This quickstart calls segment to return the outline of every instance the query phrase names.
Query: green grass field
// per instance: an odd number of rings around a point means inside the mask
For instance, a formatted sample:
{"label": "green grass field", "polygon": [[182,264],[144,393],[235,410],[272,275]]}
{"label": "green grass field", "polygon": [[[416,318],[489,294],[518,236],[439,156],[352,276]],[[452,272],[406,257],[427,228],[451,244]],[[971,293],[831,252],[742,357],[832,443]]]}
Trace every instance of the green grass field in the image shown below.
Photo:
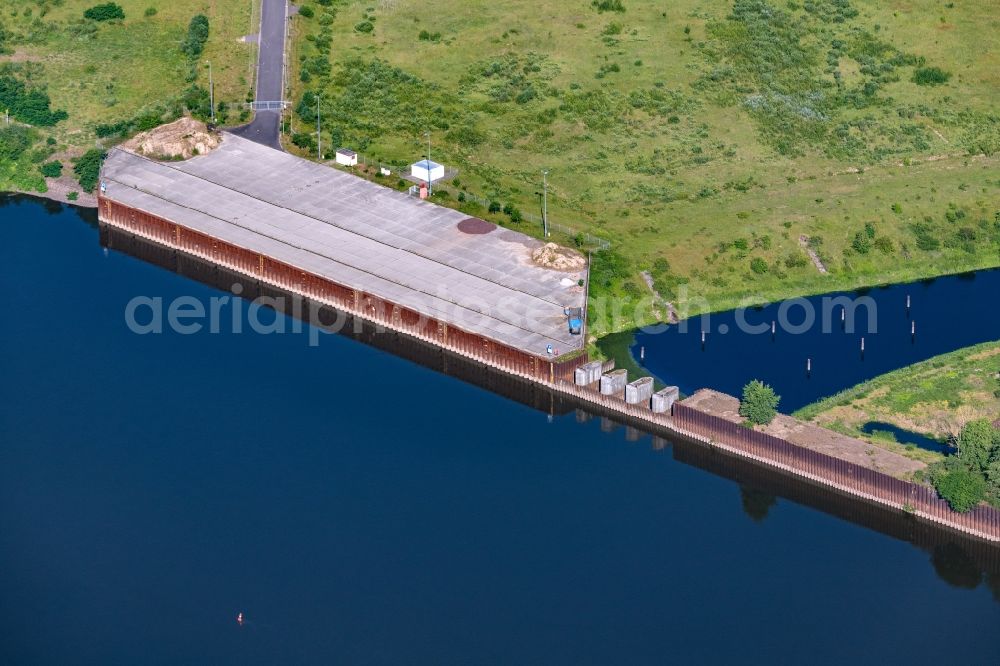
{"label": "green grass field", "polygon": [[[802,409],[794,415],[856,436],[868,438],[857,429],[869,421],[887,422],[908,430],[941,439],[957,436],[965,422],[983,418],[994,420],[1000,417],[1000,342],[990,342],[949,353],[881,376]],[[935,455],[917,452],[932,460]]]}
{"label": "green grass field", "polygon": [[[592,294],[631,303],[624,314],[602,316],[592,307],[592,333],[622,330],[653,319],[648,292],[640,271],[650,271],[660,294],[693,312],[731,307],[747,297],[762,300],[915,278],[1000,264],[1000,118],[1000,54],[993,48],[1000,25],[997,3],[877,2],[864,0],[694,1],[623,0],[624,11],[603,11],[587,0],[552,2],[445,0],[431,4],[398,0],[311,0],[296,21],[292,60],[298,108],[290,128],[308,155],[315,123],[314,92],[321,95],[325,145],[354,147],[371,162],[410,163],[426,153],[425,131],[431,131],[432,157],[460,170],[458,181],[445,185],[451,204],[540,236],[539,226],[473,203],[471,194],[538,215],[542,169],[548,169],[550,220],[612,241],[614,256],[596,257]],[[806,236],[830,272],[820,274],[799,239]]]}
{"label": "green grass field", "polygon": [[[257,32],[258,9],[251,22],[252,0],[118,0],[125,13],[124,21],[95,21],[83,19],[84,10],[100,3],[96,0],[5,0],[0,10],[0,70],[48,93],[53,109],[65,110],[69,117],[52,127],[39,128],[37,141],[52,137],[56,143],[36,152],[61,157],[64,162],[95,146],[106,146],[120,140],[121,136],[97,137],[96,126],[126,121],[145,115],[160,114],[165,119],[183,110],[183,93],[193,84],[208,88],[207,61],[212,63],[217,101],[235,107],[244,102],[252,84],[255,47],[240,40],[245,35]],[[0,189],[41,189],[36,165],[28,154],[16,161],[0,159]],[[209,38],[202,53],[193,60],[180,50],[192,16],[204,13],[210,20]]]}

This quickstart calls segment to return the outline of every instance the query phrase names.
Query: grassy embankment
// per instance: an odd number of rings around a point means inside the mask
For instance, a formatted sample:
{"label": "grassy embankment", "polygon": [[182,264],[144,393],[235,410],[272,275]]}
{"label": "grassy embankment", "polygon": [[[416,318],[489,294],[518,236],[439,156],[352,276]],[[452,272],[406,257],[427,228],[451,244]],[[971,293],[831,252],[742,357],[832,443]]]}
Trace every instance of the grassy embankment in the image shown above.
{"label": "grassy embankment", "polygon": [[[253,81],[251,58],[256,56],[252,45],[241,42],[241,36],[258,31],[251,23],[251,0],[121,0],[117,3],[124,11],[125,19],[93,20],[84,18],[85,9],[104,3],[96,0],[6,0],[0,10],[0,77],[12,77],[29,89],[48,94],[51,109],[66,111],[67,117],[53,125],[29,129],[30,148],[0,154],[0,189],[45,192],[50,186],[74,189],[72,160],[93,148],[105,148],[135,132],[193,110],[196,115],[207,115],[208,61],[212,63],[216,97],[228,121],[237,121]],[[183,52],[191,19],[199,13],[209,18],[209,36],[199,53]],[[63,166],[61,180],[41,176],[41,164],[58,160]],[[17,123],[31,122],[15,113],[12,119]]]}
{"label": "grassy embankment", "polygon": [[[304,16],[296,18],[292,60],[298,110],[290,126],[304,155],[314,151],[315,92],[320,92],[325,146],[349,146],[376,163],[408,164],[427,152],[424,131],[431,129],[433,157],[460,170],[459,179],[441,188],[442,202],[537,235],[537,225],[518,220],[520,212],[538,213],[542,169],[548,168],[550,219],[612,241],[614,254],[595,259],[591,331],[598,335],[652,320],[653,306],[637,303],[650,296],[640,271],[650,271],[663,298],[680,302],[687,288],[689,313],[727,308],[750,296],[765,300],[929,276],[1000,264],[1000,118],[1000,50],[986,48],[1000,28],[1000,19],[989,3],[882,3],[869,0],[792,2],[624,0],[618,3],[443,0],[433,5],[398,1],[308,0]],[[799,242],[805,236],[830,271],[820,275]],[[630,304],[623,315],[601,313],[603,296]],[[512,212],[489,211],[469,195],[490,199]]]}
{"label": "grassy embankment", "polygon": [[[991,420],[1000,418],[1000,342],[990,342],[949,353],[878,377],[799,410],[795,416],[856,437],[872,439],[858,429],[867,422],[876,421],[891,423],[901,428],[939,439],[956,438],[966,423],[983,418]],[[929,462],[940,459],[938,455],[911,449],[907,454],[917,454]],[[877,443],[887,445],[884,436]]]}

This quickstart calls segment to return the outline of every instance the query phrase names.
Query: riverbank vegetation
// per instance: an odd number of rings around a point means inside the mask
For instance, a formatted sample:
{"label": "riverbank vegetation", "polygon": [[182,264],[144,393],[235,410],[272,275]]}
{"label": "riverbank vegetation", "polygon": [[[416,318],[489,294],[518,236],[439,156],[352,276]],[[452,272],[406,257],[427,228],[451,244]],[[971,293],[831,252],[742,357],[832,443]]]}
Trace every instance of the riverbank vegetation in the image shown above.
{"label": "riverbank vegetation", "polygon": [[[210,3],[192,0],[124,0],[114,3],[96,3],[92,0],[7,0],[0,11],[0,114],[9,109],[11,124],[2,131],[16,132],[18,138],[0,139],[0,143],[20,145],[26,135],[30,145],[19,151],[0,151],[0,189],[45,192],[49,184],[63,179],[63,189],[93,189],[96,183],[93,158],[121,139],[187,113],[206,117],[210,114],[206,62],[212,62],[218,113],[226,121],[237,121],[250,113],[241,111],[253,84],[252,45],[241,41],[242,36],[258,31],[251,23],[251,0],[215,0]],[[75,163],[77,168],[61,170],[62,176],[53,176],[52,162]]]}
{"label": "riverbank vegetation", "polygon": [[939,493],[957,511],[966,512],[985,500],[1000,508],[1000,430],[985,418],[965,423],[956,441],[957,453],[931,469],[931,479]]}
{"label": "riverbank vegetation", "polygon": [[[982,419],[992,420],[1000,418],[1000,342],[989,342],[935,357],[875,378],[799,410],[794,416],[861,438],[878,439],[880,444],[906,450],[904,445],[885,441],[885,437],[862,432],[861,427],[870,422],[888,423],[902,429],[943,441],[957,442],[963,427],[970,422]],[[929,462],[940,461],[941,455],[909,447],[908,453]]]}
{"label": "riverbank vegetation", "polygon": [[775,392],[772,387],[758,380],[753,380],[744,386],[738,414],[745,419],[748,425],[752,426],[769,425],[777,415],[777,409],[781,398]]}
{"label": "riverbank vegetation", "polygon": [[631,304],[623,315],[592,307],[591,331],[597,335],[651,321],[659,310],[642,275],[647,272],[659,294],[689,314],[732,307],[748,296],[763,301],[1000,264],[1000,117],[1000,55],[975,45],[989,42],[998,26],[988,5],[918,1],[896,6],[864,0],[658,2],[635,0],[619,3],[443,0],[431,11],[410,3],[310,0],[294,23],[293,68],[297,109],[287,128],[304,154],[314,154],[317,94],[326,146],[354,148],[370,163],[403,166],[425,155],[429,131],[433,158],[459,170],[459,179],[436,187],[445,204],[539,236],[541,169],[548,169],[548,210],[560,242],[595,247],[581,231],[612,242],[612,250],[595,255],[594,298],[613,297]]}

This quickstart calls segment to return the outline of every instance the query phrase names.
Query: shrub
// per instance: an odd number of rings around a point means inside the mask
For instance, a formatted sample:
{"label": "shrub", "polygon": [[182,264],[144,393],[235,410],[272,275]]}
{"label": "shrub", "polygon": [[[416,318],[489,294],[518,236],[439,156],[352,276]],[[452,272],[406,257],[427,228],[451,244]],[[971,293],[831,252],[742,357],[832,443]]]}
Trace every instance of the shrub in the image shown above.
{"label": "shrub", "polygon": [[204,14],[197,14],[190,20],[187,34],[181,46],[181,50],[191,58],[197,58],[202,52],[209,36],[209,20]]}
{"label": "shrub", "polygon": [[752,271],[756,274],[762,275],[767,273],[769,269],[767,262],[763,259],[759,257],[754,257],[750,263],[750,267]]}
{"label": "shrub", "polygon": [[76,191],[70,191],[67,195],[67,200],[70,201],[76,201],[78,198],[78,192]]}
{"label": "shrub", "polygon": [[497,213],[501,211],[501,206],[499,202],[495,201],[490,201],[488,208],[488,212],[493,213]]}
{"label": "shrub", "polygon": [[868,254],[872,246],[872,239],[864,232],[857,232],[852,243],[852,248],[860,254]]}
{"label": "shrub", "polygon": [[881,236],[874,241],[874,247],[884,254],[887,255],[892,254],[895,250],[894,243],[889,237]]}
{"label": "shrub", "polygon": [[483,143],[486,139],[485,134],[474,127],[466,125],[460,125],[449,130],[445,136],[448,140],[464,147],[475,147]]}
{"label": "shrub", "polygon": [[93,148],[74,160],[74,172],[82,189],[87,192],[93,192],[98,182],[100,170],[107,153],[97,148]]}
{"label": "shrub", "polygon": [[926,86],[931,85],[939,85],[949,81],[951,74],[937,67],[924,67],[915,69],[912,79],[912,81],[918,85]]}
{"label": "shrub", "polygon": [[84,17],[94,21],[104,21],[116,19],[125,19],[125,13],[121,6],[115,3],[107,3],[94,6],[84,11]]}
{"label": "shrub", "polygon": [[508,213],[511,222],[516,223],[520,223],[523,219],[522,213],[516,207],[512,207]]}
{"label": "shrub", "polygon": [[354,26],[354,30],[360,33],[368,34],[373,32],[375,26],[371,22],[366,20],[358,23]]}
{"label": "shrub", "polygon": [[12,116],[28,124],[47,127],[52,126],[68,117],[67,112],[62,110],[53,111],[50,107],[50,98],[44,91],[36,88],[28,88],[26,84],[9,75],[2,75],[0,79],[0,106],[9,110]]}
{"label": "shrub", "polygon": [[0,127],[0,159],[14,161],[21,157],[22,154],[30,148],[34,141],[34,136],[30,129],[16,125]]}
{"label": "shrub", "polygon": [[934,235],[934,231],[930,224],[919,223],[913,225],[912,229],[916,237],[916,244],[918,248],[923,251],[934,251],[939,249],[941,245],[940,240]]}
{"label": "shrub", "polygon": [[607,11],[621,12],[625,12],[625,8],[621,0],[593,0],[591,4],[600,14]]}
{"label": "shrub", "polygon": [[947,501],[953,510],[964,513],[970,510],[980,503],[985,498],[986,485],[985,481],[980,475],[975,474],[964,468],[959,468],[935,476],[934,485],[941,497]]}
{"label": "shrub", "polygon": [[298,14],[305,18],[312,18],[314,15],[314,9],[310,6],[306,5],[299,8]]}
{"label": "shrub", "polygon": [[62,174],[63,166],[61,162],[57,160],[45,163],[40,166],[40,171],[42,175],[48,178],[59,178]]}
{"label": "shrub", "polygon": [[315,138],[311,133],[296,132],[292,137],[292,143],[297,147],[309,150],[315,150],[316,146]]}
{"label": "shrub", "polygon": [[515,102],[519,104],[524,104],[530,101],[535,98],[537,94],[534,88],[530,86],[528,86],[520,93],[515,97]]}
{"label": "shrub", "polygon": [[787,268],[799,268],[808,265],[808,259],[803,252],[794,251],[789,253],[785,260],[785,264]]}
{"label": "shrub", "polygon": [[631,273],[631,264],[626,257],[612,249],[597,251],[592,256],[590,279],[592,287],[608,289],[628,278]]}
{"label": "shrub", "polygon": [[200,86],[192,85],[184,93],[183,101],[186,108],[191,111],[192,115],[206,121],[211,115],[211,98],[208,90]]}
{"label": "shrub", "polygon": [[155,16],[157,13],[157,9],[154,7],[148,7],[144,12],[144,16],[148,18],[151,17]]}
{"label": "shrub", "polygon": [[746,385],[743,390],[743,396],[738,413],[753,425],[765,425],[771,423],[777,414],[777,407],[781,398],[774,392],[773,388],[758,380],[753,380]]}

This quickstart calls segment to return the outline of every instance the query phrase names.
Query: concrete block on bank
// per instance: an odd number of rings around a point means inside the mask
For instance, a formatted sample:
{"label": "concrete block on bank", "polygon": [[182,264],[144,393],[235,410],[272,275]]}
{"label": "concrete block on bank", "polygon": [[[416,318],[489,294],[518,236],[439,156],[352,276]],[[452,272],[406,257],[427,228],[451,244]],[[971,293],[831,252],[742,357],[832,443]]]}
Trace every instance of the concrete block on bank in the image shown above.
{"label": "concrete block on bank", "polygon": [[576,384],[582,386],[590,385],[600,380],[602,372],[602,361],[593,361],[582,365],[576,368],[574,372],[574,379]]}
{"label": "concrete block on bank", "polygon": [[651,400],[651,408],[654,413],[670,413],[673,405],[679,398],[679,388],[675,386],[669,386],[653,394]]}
{"label": "concrete block on bank", "polygon": [[629,404],[633,404],[648,403],[653,393],[654,381],[652,377],[642,377],[627,384],[625,391],[625,401]]}
{"label": "concrete block on bank", "polygon": [[604,395],[614,395],[623,391],[627,382],[627,369],[619,369],[603,374],[600,379],[600,392]]}

